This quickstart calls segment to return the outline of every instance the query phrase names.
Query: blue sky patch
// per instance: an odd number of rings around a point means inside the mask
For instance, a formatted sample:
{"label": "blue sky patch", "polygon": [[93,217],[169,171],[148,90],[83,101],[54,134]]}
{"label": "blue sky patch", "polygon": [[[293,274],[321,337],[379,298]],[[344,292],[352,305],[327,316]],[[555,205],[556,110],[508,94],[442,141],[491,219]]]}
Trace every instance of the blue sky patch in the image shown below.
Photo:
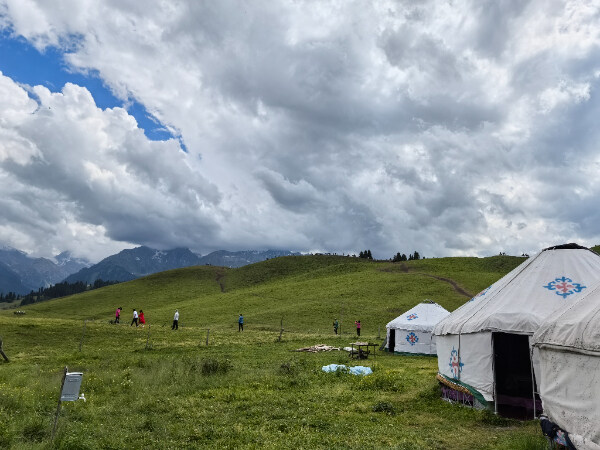
{"label": "blue sky patch", "polygon": [[174,138],[178,139],[183,149],[187,151],[181,138],[174,135],[146,110],[142,104],[130,99],[127,105],[115,96],[94,71],[85,74],[74,72],[64,63],[62,52],[54,47],[47,47],[42,54],[22,37],[12,37],[8,31],[0,32],[0,72],[19,83],[30,85],[43,85],[53,92],[60,92],[64,85],[69,82],[87,88],[93,97],[97,106],[103,109],[115,107],[126,107],[127,111],[136,119],[138,125],[149,139],[159,141]]}

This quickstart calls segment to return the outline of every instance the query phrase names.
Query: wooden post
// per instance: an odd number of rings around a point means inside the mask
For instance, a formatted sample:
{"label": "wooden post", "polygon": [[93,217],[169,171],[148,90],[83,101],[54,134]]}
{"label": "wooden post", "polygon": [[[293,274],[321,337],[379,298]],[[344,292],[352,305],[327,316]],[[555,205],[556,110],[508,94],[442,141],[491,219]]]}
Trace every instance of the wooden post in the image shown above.
{"label": "wooden post", "polygon": [[536,402],[536,394],[535,385],[536,387],[535,379],[533,361],[533,347],[531,347],[530,352],[530,358],[531,374],[532,386],[533,408],[533,419],[537,419]]}
{"label": "wooden post", "polygon": [[280,327],[280,336],[279,334],[278,342],[281,342],[282,334],[284,330],[283,325],[283,317],[281,318]]}
{"label": "wooden post", "polygon": [[149,345],[149,341],[150,329],[150,325],[148,325],[147,339],[145,349],[148,349]]}
{"label": "wooden post", "polygon": [[283,323],[283,317],[281,318],[280,329],[280,336],[279,334],[278,342],[281,342],[282,334],[284,332]]}
{"label": "wooden post", "polygon": [[58,402],[57,409],[55,415],[54,423],[52,432],[51,436],[51,440],[53,441],[55,434],[57,426],[57,423],[61,407],[61,402],[62,392],[64,385],[68,368],[65,366],[60,389]]}
{"label": "wooden post", "polygon": [[210,329],[207,329],[206,344],[207,347],[209,344],[209,335]]}
{"label": "wooden post", "polygon": [[87,320],[84,320],[83,331],[82,329],[82,334],[79,346],[79,351],[83,350],[82,349],[83,340],[85,335],[86,328],[86,324]]}
{"label": "wooden post", "polygon": [[3,344],[2,337],[0,337],[0,353],[5,360],[5,361],[9,362],[9,359],[5,353],[4,354],[3,348]]}

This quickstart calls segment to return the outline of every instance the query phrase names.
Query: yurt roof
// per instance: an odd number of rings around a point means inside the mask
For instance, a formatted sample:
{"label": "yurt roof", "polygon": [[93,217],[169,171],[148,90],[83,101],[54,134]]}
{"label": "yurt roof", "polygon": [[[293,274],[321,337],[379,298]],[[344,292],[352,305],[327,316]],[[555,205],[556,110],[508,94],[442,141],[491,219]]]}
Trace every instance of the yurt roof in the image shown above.
{"label": "yurt roof", "polygon": [[533,343],[538,344],[547,344],[558,347],[600,353],[600,284],[597,285],[571,306],[559,314],[552,316],[543,323],[533,337]]}
{"label": "yurt roof", "polygon": [[434,334],[438,335],[471,333],[483,331],[500,331],[527,334],[533,334],[550,314],[564,309],[586,293],[590,286],[594,286],[600,279],[600,256],[587,248],[572,243],[548,248],[525,261],[511,272],[477,295],[439,323],[434,330]]}
{"label": "yurt roof", "polygon": [[405,329],[425,331],[431,331],[438,322],[451,313],[438,304],[430,301],[426,302],[420,303],[388,323],[385,327],[396,329]]}

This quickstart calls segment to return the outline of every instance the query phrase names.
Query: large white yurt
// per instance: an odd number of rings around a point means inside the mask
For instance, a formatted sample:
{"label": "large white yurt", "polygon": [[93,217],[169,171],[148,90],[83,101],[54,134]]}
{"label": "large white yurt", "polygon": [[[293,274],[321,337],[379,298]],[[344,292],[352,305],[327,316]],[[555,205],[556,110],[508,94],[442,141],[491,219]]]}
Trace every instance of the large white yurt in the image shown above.
{"label": "large white yurt", "polygon": [[536,359],[532,359],[530,339],[547,317],[557,314],[569,307],[600,279],[600,256],[588,249],[574,244],[566,244],[545,249],[538,254],[528,259],[508,274],[449,315],[434,328],[438,359],[438,379],[442,384],[442,393],[452,400],[454,392],[461,391],[471,395],[474,402],[487,407],[492,406],[502,415],[524,418],[531,418],[540,412],[541,403],[534,393],[536,389],[534,371],[539,372]]}
{"label": "large white yurt", "polygon": [[538,379],[540,396],[542,401],[545,415],[569,435],[570,439],[578,450],[600,450],[600,285],[598,285],[569,308],[559,314],[555,314],[545,321],[533,336],[534,353],[539,361]]}
{"label": "large white yurt", "polygon": [[389,322],[386,326],[386,348],[389,352],[431,355],[436,355],[435,337],[432,334],[434,326],[441,320],[450,314],[446,309],[434,302],[429,300],[417,305],[408,311]]}

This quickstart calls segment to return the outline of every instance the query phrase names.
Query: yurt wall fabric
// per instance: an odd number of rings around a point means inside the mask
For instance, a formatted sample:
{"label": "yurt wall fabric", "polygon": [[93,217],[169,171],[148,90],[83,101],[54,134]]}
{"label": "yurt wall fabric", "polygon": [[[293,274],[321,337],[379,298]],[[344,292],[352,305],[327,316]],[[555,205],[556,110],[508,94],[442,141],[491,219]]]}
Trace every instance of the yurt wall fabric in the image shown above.
{"label": "yurt wall fabric", "polygon": [[552,348],[540,349],[539,356],[541,372],[539,383],[539,390],[542,401],[544,412],[550,420],[569,433],[570,437],[577,449],[583,450],[600,449],[600,354],[594,356],[573,352],[566,352]]}
{"label": "yurt wall fabric", "polygon": [[[532,336],[547,317],[565,309],[600,279],[600,256],[586,249],[562,249],[545,250],[528,259],[504,277],[466,303],[436,325],[433,332],[436,337],[439,370],[441,374],[454,378],[478,390],[489,401],[494,399],[494,370],[493,333],[498,332]],[[449,360],[453,349],[456,353],[458,367],[462,368],[458,374],[450,372]],[[540,365],[534,360],[534,370]],[[502,364],[502,360],[495,363]]]}
{"label": "yurt wall fabric", "polygon": [[396,329],[388,329],[388,342],[390,342],[389,337],[390,333],[395,333],[394,346],[393,350],[390,350],[388,345],[388,351],[392,351],[398,353],[415,353],[427,355],[436,353],[436,344],[434,338],[430,332]]}
{"label": "yurt wall fabric", "polygon": [[600,285],[597,285],[579,300],[560,314],[553,316],[543,323],[532,339],[540,363],[539,374],[539,387],[544,409],[550,420],[554,422],[569,433],[578,449],[600,449]]}
{"label": "yurt wall fabric", "polygon": [[438,361],[438,369],[440,374],[467,384],[482,394],[486,401],[493,401],[493,391],[494,381],[492,368],[493,364],[492,337],[492,332],[483,332],[459,336],[455,335],[436,336],[436,342]]}
{"label": "yurt wall fabric", "polygon": [[[442,319],[450,314],[449,312],[439,305],[433,302],[425,302],[417,305],[400,316],[391,321],[386,325],[387,333],[387,345],[388,351],[404,353],[436,354],[435,338],[432,334],[433,327]],[[394,339],[390,339],[390,332],[394,332]],[[394,342],[393,348],[389,347],[389,342]]]}

